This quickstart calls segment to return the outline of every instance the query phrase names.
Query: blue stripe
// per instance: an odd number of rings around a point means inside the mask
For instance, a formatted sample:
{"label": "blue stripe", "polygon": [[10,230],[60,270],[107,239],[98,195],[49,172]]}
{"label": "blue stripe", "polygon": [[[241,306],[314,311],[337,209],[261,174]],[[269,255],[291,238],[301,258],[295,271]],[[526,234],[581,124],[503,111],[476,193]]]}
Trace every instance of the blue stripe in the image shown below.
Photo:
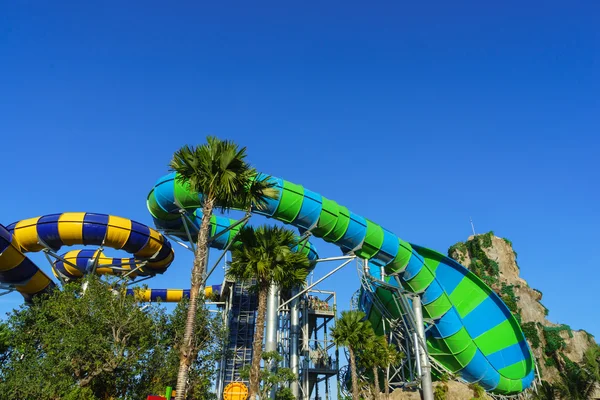
{"label": "blue stripe", "polygon": [[8,231],[6,227],[0,224],[0,254],[6,250],[10,244],[12,240],[12,236],[10,232]]}
{"label": "blue stripe", "polygon": [[521,361],[529,359],[530,357],[529,349],[526,341],[525,340],[513,345],[498,351],[487,356],[487,358],[494,367],[499,370],[505,367],[507,367]]}
{"label": "blue stripe", "polygon": [[183,297],[188,298],[190,297],[190,290],[183,290]]}
{"label": "blue stripe", "polygon": [[299,213],[295,220],[291,224],[300,228],[308,229],[316,223],[319,219],[322,208],[322,197],[321,195],[306,189],[304,189],[304,199]]}
{"label": "blue stripe", "polygon": [[38,270],[38,268],[29,258],[25,257],[20,264],[9,270],[5,271],[0,271],[0,282],[17,284],[18,283],[24,283],[28,281]]}
{"label": "blue stripe", "polygon": [[130,254],[134,254],[138,252],[144,248],[148,243],[150,239],[150,228],[147,226],[134,221],[132,221],[132,225],[130,234],[128,239],[126,243],[122,249]]}
{"label": "blue stripe", "polygon": [[383,242],[380,249],[374,256],[370,261],[374,264],[380,267],[383,267],[390,263],[395,258],[398,253],[399,249],[399,240],[397,236],[385,229],[383,229],[384,235]]}
{"label": "blue stripe", "polygon": [[341,247],[344,252],[351,251],[361,245],[365,237],[367,229],[367,225],[366,220],[362,217],[349,211],[350,221],[346,231],[343,236],[336,244]]}
{"label": "blue stripe", "polygon": [[164,260],[166,258],[170,255],[172,248],[171,244],[165,237],[163,240],[163,245],[156,257],[151,260],[156,262]]}
{"label": "blue stripe", "polygon": [[508,315],[505,315],[503,311],[506,307],[500,300],[498,303],[496,298],[490,294],[488,298],[487,298],[468,314],[463,319],[464,324],[470,336],[475,339],[487,331],[493,328],[507,319]]}
{"label": "blue stripe", "polygon": [[222,289],[222,285],[213,285],[212,288],[213,292],[219,294],[220,294]]}
{"label": "blue stripe", "polygon": [[442,288],[439,283],[435,279],[425,291],[423,294],[422,299],[422,304],[425,305],[429,304],[438,299],[444,292]]}
{"label": "blue stripe", "polygon": [[402,275],[402,279],[406,282],[416,276],[421,270],[423,268],[424,262],[420,255],[419,256],[413,248],[413,252],[410,258],[406,268]]}
{"label": "blue stripe", "polygon": [[161,209],[168,213],[174,212],[178,210],[178,206],[175,204],[174,193],[174,180],[177,173],[174,172],[160,178],[155,184],[154,193],[157,203]]}
{"label": "blue stripe", "polygon": [[491,366],[479,349],[477,349],[475,355],[467,365],[460,372],[460,373],[464,379],[471,383],[480,381],[486,374],[488,369],[493,370]]}
{"label": "blue stripe", "polygon": [[38,237],[52,249],[56,251],[59,250],[63,243],[60,237],[58,227],[58,221],[61,215],[62,214],[51,214],[41,217],[38,221],[36,227]]}
{"label": "blue stripe", "polygon": [[64,262],[59,260],[60,261],[55,261],[53,264],[55,270],[59,272],[63,275],[71,277],[67,272],[64,265]]}
{"label": "blue stripe", "polygon": [[528,375],[524,378],[522,378],[522,386],[523,390],[530,387],[535,377],[535,372],[533,368]]}
{"label": "blue stripe", "polygon": [[160,299],[159,298],[163,301],[167,300],[166,299],[167,290],[165,289],[152,289],[151,291],[151,295],[150,297],[151,301],[157,301]]}
{"label": "blue stripe", "polygon": [[463,324],[461,321],[458,313],[454,307],[451,307],[439,320],[435,325],[431,328],[433,336],[437,338],[445,338],[453,335],[463,328]]}
{"label": "blue stripe", "polygon": [[86,213],[84,217],[83,224],[83,245],[101,245],[104,240],[106,234],[109,217],[108,215],[104,214]]}
{"label": "blue stripe", "polygon": [[[276,185],[272,188],[279,192],[278,198],[276,199],[267,198],[264,208],[257,209],[257,213],[268,216],[273,216],[279,206],[280,200],[282,196],[283,186],[283,180],[280,178],[272,177],[268,180]],[[258,175],[257,179],[264,179],[268,176],[262,173]]]}
{"label": "blue stripe", "polygon": [[77,268],[81,273],[85,275],[87,273],[89,264],[90,258],[93,254],[92,250],[90,255],[90,250],[84,249],[86,250],[80,250],[76,257],[75,263]]}
{"label": "blue stripe", "polygon": [[449,265],[443,262],[441,262],[438,266],[435,272],[436,278],[447,294],[451,294],[454,290],[465,277],[465,273],[460,271],[452,265]]}
{"label": "blue stripe", "polygon": [[488,368],[483,376],[479,381],[479,384],[487,391],[495,389],[498,385],[500,381],[500,373],[493,368]]}
{"label": "blue stripe", "polygon": [[[213,239],[211,243],[211,247],[214,247],[221,250],[225,248],[228,242],[231,230],[229,231],[214,239]],[[215,234],[213,237],[229,228],[230,224],[229,218],[218,216],[216,216],[215,223],[216,225],[215,230]]]}

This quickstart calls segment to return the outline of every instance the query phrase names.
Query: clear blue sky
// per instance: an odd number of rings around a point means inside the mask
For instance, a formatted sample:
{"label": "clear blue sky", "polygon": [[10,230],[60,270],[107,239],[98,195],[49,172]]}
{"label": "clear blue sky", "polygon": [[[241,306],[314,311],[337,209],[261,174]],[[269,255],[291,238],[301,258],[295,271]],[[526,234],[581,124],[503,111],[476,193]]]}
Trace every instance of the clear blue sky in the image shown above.
{"label": "clear blue sky", "polygon": [[[91,211],[121,215],[151,224],[144,201],[155,180],[166,173],[171,154],[182,144],[200,144],[209,133],[247,145],[251,160],[259,170],[302,184],[387,227],[405,240],[443,251],[470,234],[469,216],[473,217],[478,232],[491,230],[514,241],[523,275],[533,287],[541,289],[552,320],[600,335],[598,245],[600,238],[600,168],[597,164],[600,147],[600,2],[449,2],[369,4],[362,2],[240,2],[221,5],[216,2],[63,2],[48,4],[16,0],[3,2],[0,11],[0,155],[3,164],[0,221],[4,224],[41,214],[68,211]],[[187,287],[190,268],[189,255],[179,250],[177,261],[166,274],[151,281],[153,287]],[[343,308],[358,285],[355,271],[349,269],[321,287],[338,289]],[[17,294],[0,298],[0,313],[22,303]],[[338,255],[334,247],[317,240],[322,255]]]}

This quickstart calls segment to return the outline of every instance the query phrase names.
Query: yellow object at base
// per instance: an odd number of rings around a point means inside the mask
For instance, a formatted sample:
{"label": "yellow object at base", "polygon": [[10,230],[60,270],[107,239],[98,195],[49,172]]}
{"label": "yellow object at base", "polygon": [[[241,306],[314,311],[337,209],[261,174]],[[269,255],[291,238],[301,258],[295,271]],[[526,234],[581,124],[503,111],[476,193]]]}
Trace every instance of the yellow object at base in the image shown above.
{"label": "yellow object at base", "polygon": [[248,397],[249,391],[246,385],[242,382],[232,382],[225,387],[224,392],[224,400],[246,400]]}

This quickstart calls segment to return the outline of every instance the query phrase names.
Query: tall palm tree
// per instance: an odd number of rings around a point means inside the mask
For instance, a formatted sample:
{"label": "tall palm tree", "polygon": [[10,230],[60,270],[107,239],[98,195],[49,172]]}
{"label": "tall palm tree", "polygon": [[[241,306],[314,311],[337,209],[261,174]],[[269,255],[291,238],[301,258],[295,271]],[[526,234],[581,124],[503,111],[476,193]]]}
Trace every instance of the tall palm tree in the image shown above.
{"label": "tall palm tree", "polygon": [[191,287],[190,300],[181,352],[177,383],[176,400],[184,399],[189,369],[197,354],[192,345],[199,298],[206,268],[208,243],[210,228],[210,219],[215,208],[226,211],[233,207],[248,208],[252,206],[263,207],[267,199],[276,197],[278,192],[268,182],[268,178],[258,178],[255,170],[246,160],[246,147],[240,148],[234,142],[209,136],[205,144],[193,147],[186,145],[175,152],[170,163],[171,170],[176,172],[176,179],[181,183],[189,186],[190,191],[202,194],[202,220],[199,228],[191,278]]}
{"label": "tall palm tree", "polygon": [[397,366],[405,356],[404,354],[398,351],[396,346],[392,343],[388,343],[384,336],[380,340],[380,347],[378,352],[379,356],[379,365],[384,371],[384,384],[385,396],[386,400],[389,399],[390,394],[389,389],[388,369],[393,366]]}
{"label": "tall palm tree", "polygon": [[380,398],[380,373],[383,372],[384,381],[385,399],[389,398],[389,384],[387,372],[388,368],[397,364],[403,358],[403,354],[399,352],[393,344],[389,344],[384,336],[376,336],[371,328],[363,348],[358,355],[359,360],[358,364],[370,369],[373,375],[374,387],[373,396],[376,400]]}
{"label": "tall palm tree", "polygon": [[336,322],[331,331],[331,335],[335,344],[341,347],[347,347],[350,355],[350,366],[352,382],[352,387],[353,399],[358,400],[359,396],[358,378],[356,364],[356,353],[364,348],[367,341],[371,334],[372,329],[369,321],[364,321],[365,315],[362,311],[352,310],[350,311],[342,311],[341,316]]}
{"label": "tall palm tree", "polygon": [[250,399],[255,400],[260,388],[260,363],[262,355],[262,345],[264,334],[264,326],[266,313],[268,292],[271,285],[275,284],[284,290],[303,285],[308,274],[310,262],[305,255],[291,250],[299,243],[293,232],[285,228],[274,226],[261,226],[257,228],[246,226],[240,232],[238,238],[239,243],[235,245],[232,251],[232,260],[229,264],[227,276],[233,279],[241,281],[255,280],[254,288],[258,294],[258,306],[253,344],[253,354],[249,377],[250,383]]}

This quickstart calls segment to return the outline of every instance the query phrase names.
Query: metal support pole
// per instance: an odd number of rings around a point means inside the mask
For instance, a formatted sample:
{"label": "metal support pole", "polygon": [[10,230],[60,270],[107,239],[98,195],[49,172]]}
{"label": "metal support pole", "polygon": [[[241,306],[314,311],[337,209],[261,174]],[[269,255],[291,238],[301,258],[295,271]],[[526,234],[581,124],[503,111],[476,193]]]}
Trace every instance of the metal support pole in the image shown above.
{"label": "metal support pole", "polygon": [[285,306],[293,300],[302,295],[306,293],[321,282],[328,278],[328,277],[332,275],[351,262],[354,257],[352,257],[345,262],[340,265],[312,284],[297,294],[293,296],[291,296],[293,297],[282,304],[281,303],[281,307]]}
{"label": "metal support pole", "polygon": [[[265,352],[277,351],[278,308],[279,306],[279,288],[274,284],[272,284],[269,290],[267,302],[266,332]],[[274,399],[276,389],[275,387],[271,393],[270,398]],[[277,365],[272,364],[267,367],[273,370]],[[261,329],[261,327],[257,327],[257,329]]]}
{"label": "metal support pole", "polygon": [[[299,298],[295,297],[290,304],[290,328],[291,332],[290,355],[290,367],[296,378],[291,384],[291,388],[294,398],[299,398],[299,347],[298,349],[299,341],[299,332],[300,328],[299,313]],[[292,296],[294,296],[299,292],[296,288],[292,292]]]}
{"label": "metal support pole", "polygon": [[420,297],[417,295],[412,298],[412,305],[415,316],[416,327],[419,341],[416,344],[420,361],[422,373],[421,376],[421,387],[423,396],[423,400],[434,400],[433,393],[431,373],[431,367],[426,348],[423,347],[425,343],[424,330],[424,326],[421,301]]}

